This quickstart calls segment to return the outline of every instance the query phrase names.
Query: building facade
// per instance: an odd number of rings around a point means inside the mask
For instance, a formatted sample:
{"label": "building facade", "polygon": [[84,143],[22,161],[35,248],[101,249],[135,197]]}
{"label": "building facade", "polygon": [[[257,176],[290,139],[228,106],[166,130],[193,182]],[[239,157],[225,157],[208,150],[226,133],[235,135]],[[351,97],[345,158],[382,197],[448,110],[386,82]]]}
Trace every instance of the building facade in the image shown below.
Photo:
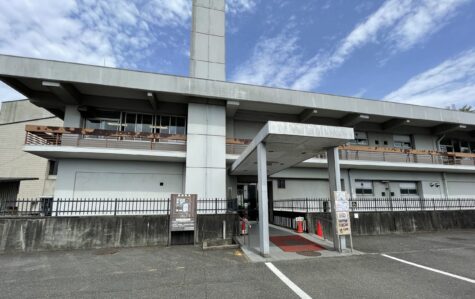
{"label": "building facade", "polygon": [[[0,55],[0,79],[30,99],[31,103],[46,110],[57,117],[52,125],[29,120],[25,136],[19,132],[25,129],[24,122],[18,124],[18,138],[25,141],[23,149],[29,156],[59,161],[54,198],[167,198],[173,193],[197,193],[199,198],[236,198],[251,211],[257,207],[256,174],[233,173],[230,168],[263,126],[269,121],[315,124],[354,128],[355,140],[339,148],[342,187],[353,198],[466,198],[475,196],[475,114],[466,112],[388,102],[225,82],[225,41],[224,1],[193,1],[193,19],[190,70],[190,78],[61,62]],[[330,193],[325,152],[271,176],[267,179],[270,202],[303,198],[328,198]]]}

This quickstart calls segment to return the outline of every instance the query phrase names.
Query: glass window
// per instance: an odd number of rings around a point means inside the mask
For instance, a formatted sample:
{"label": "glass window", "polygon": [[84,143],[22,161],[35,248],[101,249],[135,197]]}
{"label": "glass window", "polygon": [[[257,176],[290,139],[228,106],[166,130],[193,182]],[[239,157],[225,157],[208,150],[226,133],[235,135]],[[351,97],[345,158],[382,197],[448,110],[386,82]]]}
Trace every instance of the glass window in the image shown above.
{"label": "glass window", "polygon": [[49,165],[48,171],[48,175],[57,175],[58,164],[57,161],[53,160],[48,160],[48,167]]}
{"label": "glass window", "polygon": [[407,135],[394,135],[393,140],[394,138],[394,147],[402,149],[411,149],[412,147],[412,145],[411,136]]}
{"label": "glass window", "polygon": [[369,145],[368,140],[366,132],[355,132],[355,138],[354,140],[350,142],[350,144],[357,145]]}
{"label": "glass window", "polygon": [[161,120],[160,124],[159,133],[165,134],[169,134],[170,121],[170,117],[168,116],[161,116]]}
{"label": "glass window", "polygon": [[186,122],[185,117],[177,117],[177,127],[176,134],[184,135],[186,130]]}
{"label": "glass window", "polygon": [[126,113],[125,116],[125,118],[122,124],[123,130],[123,131],[128,132],[135,132],[136,130],[137,114],[133,113]]}
{"label": "glass window", "polygon": [[372,181],[355,181],[355,191],[357,195],[373,195],[373,185]]}
{"label": "glass window", "polygon": [[278,179],[277,181],[278,189],[285,189],[286,187],[285,182],[286,184],[285,179]]}
{"label": "glass window", "polygon": [[413,182],[408,182],[406,183],[401,183],[399,184],[400,190],[400,194],[403,195],[416,195],[418,194],[417,189],[417,183]]}

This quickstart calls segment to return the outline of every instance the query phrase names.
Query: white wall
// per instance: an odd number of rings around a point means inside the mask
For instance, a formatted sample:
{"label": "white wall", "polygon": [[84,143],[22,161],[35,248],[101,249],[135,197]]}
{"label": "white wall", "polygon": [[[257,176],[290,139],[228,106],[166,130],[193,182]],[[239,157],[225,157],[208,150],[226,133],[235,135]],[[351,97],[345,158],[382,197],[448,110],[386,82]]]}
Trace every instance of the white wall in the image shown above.
{"label": "white wall", "polygon": [[[59,161],[58,172],[55,194],[55,198],[168,198],[171,193],[183,193],[183,179],[184,163],[150,162],[122,161],[90,160],[66,159]],[[162,181],[164,186],[159,186]]]}
{"label": "white wall", "polygon": [[277,201],[279,200],[288,199],[315,198],[329,198],[329,187],[328,180],[307,180],[289,179],[285,179],[285,188],[281,189],[278,188],[278,180],[273,180],[273,199]]}

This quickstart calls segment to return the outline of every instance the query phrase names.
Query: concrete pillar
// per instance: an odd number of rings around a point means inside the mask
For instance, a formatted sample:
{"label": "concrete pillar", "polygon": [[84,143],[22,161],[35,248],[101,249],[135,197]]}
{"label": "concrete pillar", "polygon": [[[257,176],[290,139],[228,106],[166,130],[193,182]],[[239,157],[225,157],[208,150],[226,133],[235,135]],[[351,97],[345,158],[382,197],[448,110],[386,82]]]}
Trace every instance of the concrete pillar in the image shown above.
{"label": "concrete pillar", "polygon": [[225,160],[226,120],[225,107],[223,106],[190,103],[188,107],[187,151],[186,164],[185,194],[197,194],[199,198],[226,198],[226,165]]}
{"label": "concrete pillar", "polygon": [[335,206],[335,201],[333,197],[333,191],[341,191],[341,178],[340,173],[339,154],[337,146],[329,149],[327,149],[327,156],[329,177],[329,181],[331,201],[332,224],[333,228],[333,232],[334,248],[339,251],[346,249],[346,237],[342,237],[339,243],[339,237],[337,233],[337,220]]}
{"label": "concrete pillar", "polygon": [[258,192],[259,226],[259,237],[260,251],[261,255],[265,256],[269,256],[269,232],[268,209],[268,201],[267,178],[267,169],[266,146],[264,143],[260,143],[257,147],[258,187]]}
{"label": "concrete pillar", "polygon": [[81,114],[78,110],[78,106],[76,105],[66,105],[65,108],[64,123],[64,127],[68,127],[81,128],[82,126],[82,119]]}
{"label": "concrete pillar", "polygon": [[192,15],[192,24],[190,60],[190,77],[225,81],[225,0],[193,0]]}
{"label": "concrete pillar", "polygon": [[446,174],[447,173],[443,172],[441,173],[443,189],[445,198],[448,198],[449,196],[448,186]]}

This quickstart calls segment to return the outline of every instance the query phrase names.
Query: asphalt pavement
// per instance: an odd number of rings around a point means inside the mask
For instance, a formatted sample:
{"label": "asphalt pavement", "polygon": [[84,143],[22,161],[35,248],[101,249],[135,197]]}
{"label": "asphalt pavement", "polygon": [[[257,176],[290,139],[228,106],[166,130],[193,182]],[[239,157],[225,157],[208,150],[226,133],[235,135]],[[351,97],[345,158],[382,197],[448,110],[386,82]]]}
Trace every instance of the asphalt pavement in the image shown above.
{"label": "asphalt pavement", "polygon": [[[355,248],[366,254],[340,257],[329,257],[271,262],[288,279],[287,284],[264,263],[252,263],[238,250],[203,251],[199,248],[191,246],[159,247],[17,254],[0,254],[0,298],[187,298],[298,298],[294,290],[288,286],[288,281],[312,298],[473,298],[475,293],[475,268],[475,230],[379,236],[354,237]],[[440,271],[436,272],[388,258],[383,254]],[[467,281],[440,273],[447,273],[464,277]]]}

